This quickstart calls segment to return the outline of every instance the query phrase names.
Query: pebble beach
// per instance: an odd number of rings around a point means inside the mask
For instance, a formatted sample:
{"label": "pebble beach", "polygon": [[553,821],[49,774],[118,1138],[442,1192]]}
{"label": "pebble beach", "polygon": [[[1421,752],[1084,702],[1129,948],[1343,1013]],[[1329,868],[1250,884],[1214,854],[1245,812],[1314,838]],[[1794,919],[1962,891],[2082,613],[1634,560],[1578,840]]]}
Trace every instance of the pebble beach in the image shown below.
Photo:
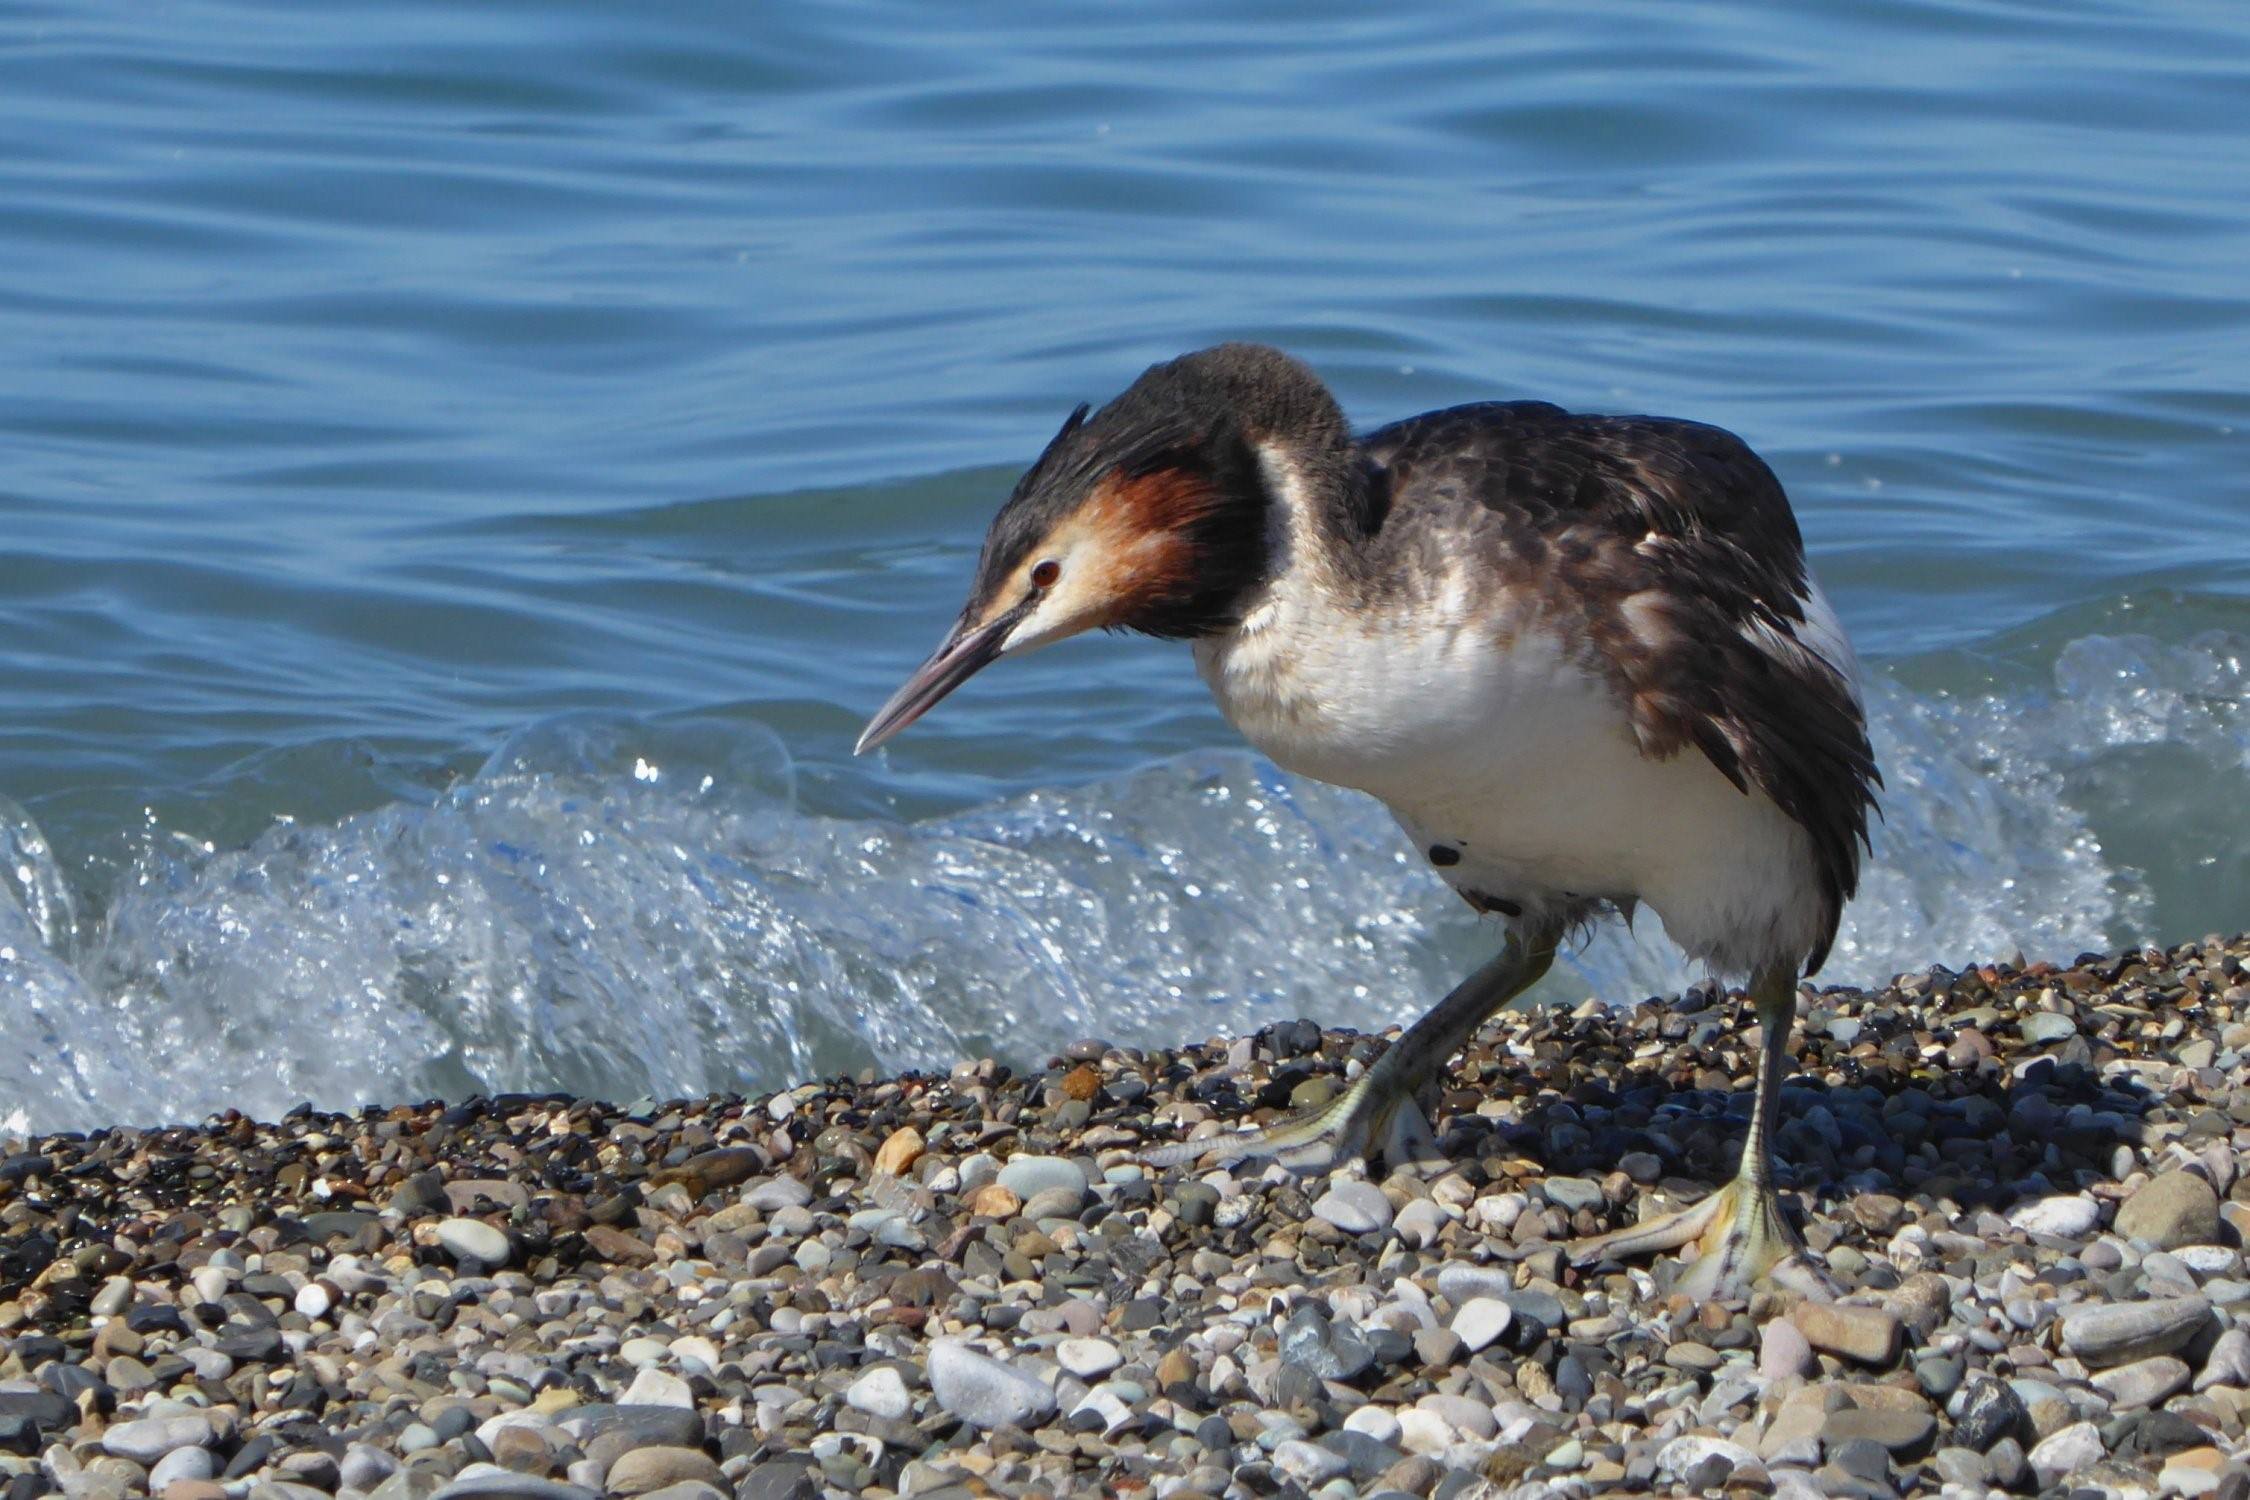
{"label": "pebble beach", "polygon": [[1274,1116],[1340,1088],[1384,1043],[1299,1022],[1165,1051],[1082,1042],[1034,1071],[968,1061],[943,1074],[815,1082],[772,1096],[622,1104],[520,1096],[0,1142],[0,1492],[91,1500],[419,1500],[455,1496],[809,1500],[816,1496],[1507,1497],[1658,1494],[2240,1496],[2250,1489],[2250,1174],[2250,938],[1908,975],[1881,989],[1805,991],[1778,1151],[1806,1237],[1847,1291],[1839,1303],[1692,1303],[1669,1294],[1675,1264],[1571,1267],[1566,1242],[1694,1198],[1731,1176],[1749,1104],[1758,1033],[1741,998],[1706,988],[1632,1007],[1506,1014],[1485,1028],[1429,1102],[1448,1167],[1298,1180],[1272,1169],[1146,1170],[1142,1147]]}

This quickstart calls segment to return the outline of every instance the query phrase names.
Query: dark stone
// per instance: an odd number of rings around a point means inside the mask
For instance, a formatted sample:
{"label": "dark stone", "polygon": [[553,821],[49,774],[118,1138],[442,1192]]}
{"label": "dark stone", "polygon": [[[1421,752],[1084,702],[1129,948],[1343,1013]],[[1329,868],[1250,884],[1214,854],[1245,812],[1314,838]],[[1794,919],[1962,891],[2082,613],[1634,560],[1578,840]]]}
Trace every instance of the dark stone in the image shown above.
{"label": "dark stone", "polygon": [[1122,1328],[1128,1332],[1139,1332],[1160,1326],[1167,1318],[1167,1308],[1163,1299],[1155,1297],[1136,1298],[1126,1304],[1122,1316]]}
{"label": "dark stone", "polygon": [[1321,1041],[1321,1028],[1309,1019],[1299,1018],[1278,1023],[1271,1028],[1269,1035],[1271,1045],[1277,1057],[1286,1058],[1317,1052]]}
{"label": "dark stone", "polygon": [[329,1399],[327,1393],[310,1373],[300,1372],[294,1377],[277,1403],[278,1409],[304,1411],[316,1415],[325,1410]]}
{"label": "dark stone", "polygon": [[820,1485],[817,1465],[808,1457],[792,1455],[767,1461],[749,1470],[735,1489],[736,1500],[818,1500]]}
{"label": "dark stone", "polygon": [[1386,1471],[1405,1456],[1401,1450],[1368,1434],[1350,1429],[1343,1429],[1322,1435],[1318,1440],[1318,1445],[1342,1458],[1350,1464],[1353,1480],[1362,1484]]}
{"label": "dark stone", "polygon": [[1964,1374],[1963,1364],[1957,1359],[1939,1357],[1921,1360],[1915,1367],[1915,1375],[1923,1390],[1937,1403],[1943,1404],[1960,1385]]}
{"label": "dark stone", "polygon": [[277,1314],[259,1298],[239,1290],[227,1292],[222,1302],[228,1312],[228,1323],[255,1328],[271,1328],[278,1325]]}
{"label": "dark stone", "polygon": [[[0,1392],[0,1417],[20,1418],[41,1431],[66,1430],[77,1422],[78,1412],[71,1397],[74,1393],[51,1390],[35,1392]],[[79,1367],[52,1364],[48,1370],[78,1370]],[[56,1384],[42,1371],[42,1383],[52,1387]],[[99,1385],[98,1378],[87,1376]]]}
{"label": "dark stone", "polygon": [[57,1361],[46,1366],[40,1372],[40,1383],[54,1393],[72,1411],[65,1423],[75,1423],[77,1404],[90,1398],[95,1410],[104,1415],[115,1411],[116,1393],[102,1377],[86,1367]]}
{"label": "dark stone", "polygon": [[1989,1472],[1994,1483],[2006,1490],[2017,1490],[2024,1487],[2024,1481],[2030,1477],[2026,1452],[2014,1437],[1999,1440],[1985,1455]]}
{"label": "dark stone", "polygon": [[59,1249],[55,1235],[37,1230],[12,1240],[0,1244],[0,1284],[30,1281],[54,1261]]}
{"label": "dark stone", "polygon": [[186,1337],[191,1331],[187,1323],[175,1306],[168,1304],[150,1304],[135,1307],[126,1314],[126,1325],[132,1332],[144,1335],[157,1332],[167,1332]]}
{"label": "dark stone", "polygon": [[48,1362],[63,1360],[69,1348],[60,1340],[46,1334],[28,1333],[13,1338],[11,1351],[27,1370],[38,1370]]}
{"label": "dark stone", "polygon": [[1890,1470],[1889,1450],[1872,1438],[1852,1438],[1827,1448],[1826,1455],[1830,1464],[1848,1474],[1871,1481],[1887,1482]]}
{"label": "dark stone", "polygon": [[392,1196],[389,1206],[410,1219],[446,1214],[450,1211],[449,1201],[444,1190],[444,1179],[440,1173],[434,1169],[409,1177]]}
{"label": "dark stone", "polygon": [[2160,1409],[2133,1414],[2128,1419],[2119,1441],[2111,1446],[2122,1456],[2141,1455],[2154,1459],[2212,1442],[2211,1431],[2178,1413]]}
{"label": "dark stone", "polygon": [[165,1389],[193,1375],[194,1368],[183,1358],[174,1354],[165,1354],[146,1361],[155,1389]]}
{"label": "dark stone", "polygon": [[270,1434],[261,1434],[243,1445],[225,1467],[221,1476],[223,1480],[240,1479],[254,1472],[265,1465],[277,1448],[277,1439]]}
{"label": "dark stone", "polygon": [[1553,1377],[1555,1389],[1565,1402],[1566,1408],[1574,1411],[1582,1408],[1593,1392],[1593,1382],[1584,1364],[1574,1352],[1564,1356],[1557,1364]]}
{"label": "dark stone", "polygon": [[216,1339],[215,1348],[239,1362],[271,1362],[281,1356],[285,1346],[279,1330],[273,1327],[251,1327],[236,1325],[223,1330]]}
{"label": "dark stone", "polygon": [[1732,1460],[1713,1452],[1693,1466],[1683,1477],[1687,1489],[1692,1493],[1702,1494],[1719,1492],[1735,1469]]}
{"label": "dark stone", "polygon": [[2003,1382],[1987,1378],[1978,1380],[1969,1387],[1950,1439],[1951,1444],[1984,1453],[2004,1438],[2021,1438],[2029,1432],[2028,1412],[2012,1388]]}
{"label": "dark stone", "polygon": [[1406,1363],[1413,1356],[1413,1341],[1408,1335],[1390,1327],[1378,1327],[1363,1330],[1364,1341],[1372,1354],[1374,1363],[1381,1366],[1392,1366]]}
{"label": "dark stone", "polygon": [[1427,851],[1428,859],[1432,865],[1441,868],[1446,868],[1458,865],[1461,859],[1461,852],[1456,848],[1441,844],[1432,844]]}
{"label": "dark stone", "polygon": [[321,1241],[354,1238],[368,1225],[381,1223],[377,1215],[360,1211],[337,1210],[316,1212],[305,1216],[302,1223],[310,1238]]}
{"label": "dark stone", "polygon": [[14,1476],[0,1492],[0,1500],[38,1500],[54,1491],[54,1487],[43,1472],[34,1470]]}
{"label": "dark stone", "polygon": [[1899,1492],[1887,1479],[1871,1479],[1853,1473],[1834,1464],[1827,1464],[1813,1475],[1814,1482],[1829,1500],[1897,1500]]}
{"label": "dark stone", "polygon": [[557,1424],[583,1447],[598,1437],[618,1430],[631,1434],[633,1447],[658,1446],[701,1448],[706,1432],[701,1416],[693,1409],[647,1404],[596,1404],[568,1409],[560,1414]]}
{"label": "dark stone", "polygon": [[18,1414],[0,1414],[0,1451],[26,1456],[35,1455],[41,1451],[41,1434],[39,1428],[29,1417]]}
{"label": "dark stone", "polygon": [[34,1176],[48,1175],[53,1169],[53,1164],[41,1153],[31,1152],[0,1158],[0,1183],[18,1184]]}
{"label": "dark stone", "polygon": [[1528,1347],[1546,1335],[1565,1326],[1568,1316],[1563,1304],[1553,1294],[1531,1289],[1508,1291],[1501,1296],[1515,1317],[1511,1329],[1511,1342],[1518,1347]]}
{"label": "dark stone", "polygon": [[1314,1404],[1326,1394],[1321,1378],[1302,1364],[1284,1363],[1275,1379],[1275,1404],[1283,1410]]}

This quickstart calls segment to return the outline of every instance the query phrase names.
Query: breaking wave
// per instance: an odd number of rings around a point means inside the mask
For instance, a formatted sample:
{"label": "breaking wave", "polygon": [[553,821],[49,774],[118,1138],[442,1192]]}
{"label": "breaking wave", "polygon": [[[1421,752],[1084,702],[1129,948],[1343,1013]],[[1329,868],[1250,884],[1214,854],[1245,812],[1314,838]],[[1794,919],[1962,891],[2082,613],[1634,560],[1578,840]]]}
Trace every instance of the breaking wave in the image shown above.
{"label": "breaking wave", "polygon": [[[458,786],[319,826],[278,825],[242,848],[216,851],[161,837],[97,901],[76,899],[47,841],[21,809],[0,805],[0,1127],[56,1129],[191,1118],[227,1106],[270,1115],[307,1098],[324,1106],[552,1088],[623,1099],[771,1088],[840,1069],[930,1067],[989,1052],[1029,1061],[1084,1035],[1144,1045],[1249,1029],[1288,1015],[1372,1028],[1414,1016],[1490,941],[1366,799],[1288,776],[1244,753],[1206,753],[1078,788],[1041,791],[922,823],[837,819],[800,810],[786,751],[768,735],[571,719],[527,729]],[[2119,822],[2133,757],[2159,752],[2209,788],[2250,767],[2242,637],[2216,632],[2182,645],[2104,634],[2065,645],[2038,692],[1967,697],[1917,693],[1879,676],[1869,702],[1888,789],[1874,857],[1822,980],[1869,981],[1936,960],[2072,954],[2154,934],[2174,903],[2105,842],[2191,836],[2210,799],[2181,799],[2172,831]],[[1630,1000],[1695,977],[1647,916],[1634,931],[1607,930],[1547,982],[1551,998]]]}

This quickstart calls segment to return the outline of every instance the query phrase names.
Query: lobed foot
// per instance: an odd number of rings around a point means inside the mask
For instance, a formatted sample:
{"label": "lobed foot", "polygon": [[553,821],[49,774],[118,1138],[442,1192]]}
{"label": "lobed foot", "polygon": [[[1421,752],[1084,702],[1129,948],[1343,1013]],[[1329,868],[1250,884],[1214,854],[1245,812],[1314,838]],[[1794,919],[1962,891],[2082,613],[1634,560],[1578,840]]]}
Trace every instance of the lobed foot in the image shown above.
{"label": "lobed foot", "polygon": [[1812,1257],[1783,1215],[1773,1188],[1739,1178],[1687,1209],[1572,1244],[1572,1262],[1583,1267],[1606,1259],[1652,1254],[1694,1244],[1698,1252],[1675,1289],[1699,1300],[1746,1298],[1760,1282],[1823,1302],[1840,1296],[1842,1289]]}
{"label": "lobed foot", "polygon": [[1324,1173],[1347,1161],[1380,1159],[1394,1165],[1444,1162],[1423,1112],[1404,1089],[1384,1083],[1374,1070],[1331,1100],[1258,1130],[1222,1134],[1155,1147],[1141,1153],[1142,1162],[1155,1168],[1182,1165],[1223,1166],[1246,1160],[1271,1160],[1302,1176]]}

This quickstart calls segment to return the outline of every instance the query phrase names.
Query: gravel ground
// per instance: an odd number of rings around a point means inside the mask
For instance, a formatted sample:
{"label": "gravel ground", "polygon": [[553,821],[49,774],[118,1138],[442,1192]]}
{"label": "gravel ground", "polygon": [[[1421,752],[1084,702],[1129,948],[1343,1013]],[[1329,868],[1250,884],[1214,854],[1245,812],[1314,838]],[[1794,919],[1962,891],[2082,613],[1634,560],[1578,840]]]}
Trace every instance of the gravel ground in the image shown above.
{"label": "gravel ground", "polygon": [[0,1481],[6,1497],[162,1494],[176,1500],[631,1495],[773,1499],[822,1495],[1507,1496],[1665,1493],[2243,1495],[2250,1384],[2250,1176],[2236,1177],[2250,1119],[2250,939],[1907,978],[1884,990],[1808,993],[1779,1145],[1815,1246],[1850,1293],[1840,1305],[1687,1303],[1666,1294],[1674,1266],[1571,1270],[1562,1242],[1704,1192],[1731,1174],[1757,1051],[1746,1005],[1708,990],[1632,1009],[1510,1015],[1486,1029],[1443,1084],[1434,1119],[1454,1166],[1442,1175],[1144,1172],[1135,1148],[1318,1098],[1364,1064],[1381,1042],[1293,1022],[1244,1039],[1149,1053],[1088,1043],[1028,1075],[983,1061],[937,1076],[815,1083],[778,1095],[625,1107],[534,1096],[0,1143]]}

